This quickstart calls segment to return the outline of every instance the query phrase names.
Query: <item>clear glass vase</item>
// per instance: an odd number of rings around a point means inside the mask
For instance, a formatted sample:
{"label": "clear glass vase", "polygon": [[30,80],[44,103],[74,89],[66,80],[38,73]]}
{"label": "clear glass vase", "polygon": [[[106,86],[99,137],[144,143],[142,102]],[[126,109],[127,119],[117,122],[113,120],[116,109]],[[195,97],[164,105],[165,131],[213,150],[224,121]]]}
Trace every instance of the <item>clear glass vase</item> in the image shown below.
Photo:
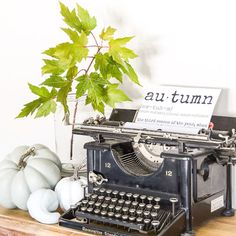
{"label": "clear glass vase", "polygon": [[[75,128],[77,124],[81,124],[86,119],[90,117],[96,117],[99,113],[94,111],[91,105],[85,106],[85,102],[86,96],[81,97],[77,100],[75,98],[75,94],[70,94],[67,100],[69,108],[70,116],[64,119],[64,114],[63,107],[59,105],[54,117],[55,133],[55,141],[56,151],[62,163],[72,164],[77,166],[79,165],[84,166],[86,163],[86,151],[84,148],[85,143],[94,140],[90,137],[81,135],[72,135],[73,123],[75,119]],[[110,117],[109,116],[111,109],[107,109],[106,113],[106,117]],[[74,112],[77,101],[77,107],[76,117],[74,117]]]}

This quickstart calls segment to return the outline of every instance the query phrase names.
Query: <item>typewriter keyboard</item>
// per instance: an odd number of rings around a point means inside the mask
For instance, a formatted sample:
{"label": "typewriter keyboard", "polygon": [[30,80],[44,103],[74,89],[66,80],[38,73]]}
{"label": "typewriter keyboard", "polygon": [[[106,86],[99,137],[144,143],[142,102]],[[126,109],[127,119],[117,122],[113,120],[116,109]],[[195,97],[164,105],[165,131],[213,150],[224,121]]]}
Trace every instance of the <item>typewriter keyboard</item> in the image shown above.
{"label": "typewriter keyboard", "polygon": [[168,225],[175,216],[177,212],[177,204],[178,200],[175,198],[170,198],[168,204],[160,204],[161,199],[158,197],[120,191],[102,188],[94,188],[93,193],[89,194],[86,194],[85,198],[76,204],[75,217],[79,222],[88,223],[92,223],[113,226],[130,231],[139,231],[140,233],[155,232],[155,235],[163,229],[167,225]]}

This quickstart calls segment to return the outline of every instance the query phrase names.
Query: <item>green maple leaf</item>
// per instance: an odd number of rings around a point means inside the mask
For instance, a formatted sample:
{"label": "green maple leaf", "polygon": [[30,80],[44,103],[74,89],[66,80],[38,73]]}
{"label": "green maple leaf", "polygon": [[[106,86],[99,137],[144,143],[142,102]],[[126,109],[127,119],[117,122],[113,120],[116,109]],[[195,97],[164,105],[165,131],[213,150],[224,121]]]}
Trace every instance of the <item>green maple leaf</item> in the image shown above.
{"label": "green maple leaf", "polygon": [[68,80],[72,81],[78,73],[78,68],[75,66],[71,67],[70,67],[67,72],[66,77]]}
{"label": "green maple leaf", "polygon": [[79,36],[77,32],[69,28],[62,28],[63,31],[68,35],[71,40],[75,43],[79,41]]}
{"label": "green maple leaf", "polygon": [[36,114],[35,118],[44,117],[48,115],[52,112],[53,113],[55,113],[57,105],[55,101],[51,99],[52,100],[49,100],[43,103],[42,104],[38,109],[37,113]]}
{"label": "green maple leaf", "polygon": [[43,59],[45,60],[43,60],[45,64],[42,68],[42,74],[50,74],[59,75],[63,73],[67,69],[68,63],[67,61],[53,60]]}
{"label": "green maple leaf", "polygon": [[109,43],[109,55],[118,63],[122,65],[123,64],[123,60],[127,62],[128,62],[129,58],[130,59],[136,58],[137,56],[132,50],[125,47],[123,46],[125,45],[134,37],[125,37],[123,38],[111,39]]}
{"label": "green maple leaf", "polygon": [[47,88],[45,87],[40,87],[42,88],[33,85],[29,83],[30,84],[28,84],[31,91],[33,93],[36,95],[40,96],[38,97],[46,98],[46,99],[51,97],[51,95]]}
{"label": "green maple leaf", "polygon": [[76,89],[76,98],[78,98],[84,95],[86,92],[88,88],[89,78],[87,74],[83,75],[75,79],[80,83],[77,84]]}
{"label": "green maple leaf", "polygon": [[64,87],[70,83],[69,81],[64,79],[61,76],[53,75],[51,77],[45,80],[42,84],[43,85],[50,86],[48,87],[60,88]]}
{"label": "green maple leaf", "polygon": [[132,66],[127,62],[125,62],[125,66],[119,65],[121,69],[130,79],[130,80],[139,85],[140,85],[140,83],[138,77],[138,76]]}
{"label": "green maple leaf", "polygon": [[70,26],[70,27],[75,29],[79,32],[81,32],[82,28],[81,23],[77,15],[76,16],[76,12],[74,8],[71,12],[68,7],[67,7],[62,3],[60,1],[61,14],[64,18],[65,23]]}
{"label": "green maple leaf", "polygon": [[124,102],[127,101],[131,101],[131,100],[122,90],[118,89],[119,84],[113,84],[109,86],[108,87],[106,90],[106,94],[105,103],[114,108],[116,103]]}
{"label": "green maple leaf", "polygon": [[77,8],[78,14],[80,21],[81,25],[81,29],[85,32],[86,32],[87,35],[95,28],[97,24],[96,19],[95,17],[90,17],[90,16],[87,10],[86,10],[79,5],[77,3]]}
{"label": "green maple leaf", "polygon": [[113,36],[116,30],[116,29],[109,26],[110,27],[107,27],[106,31],[105,28],[104,28],[99,36],[102,40],[109,40],[113,39]]}
{"label": "green maple leaf", "polygon": [[43,100],[41,98],[37,98],[39,99],[33,100],[33,101],[28,103],[24,105],[24,107],[21,111],[16,118],[21,118],[29,116],[27,115],[32,115],[37,108],[41,105]]}

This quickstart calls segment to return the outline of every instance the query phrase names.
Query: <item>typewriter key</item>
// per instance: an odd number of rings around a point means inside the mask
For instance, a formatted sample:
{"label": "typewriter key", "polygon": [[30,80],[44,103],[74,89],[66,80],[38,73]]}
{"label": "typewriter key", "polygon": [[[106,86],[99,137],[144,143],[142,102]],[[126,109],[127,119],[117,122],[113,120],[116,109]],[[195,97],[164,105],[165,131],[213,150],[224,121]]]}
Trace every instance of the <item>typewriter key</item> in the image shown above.
{"label": "typewriter key", "polygon": [[105,197],[103,196],[98,196],[98,200],[99,202],[103,202],[103,201]]}
{"label": "typewriter key", "polygon": [[136,212],[136,210],[134,209],[129,209],[129,212],[131,216],[134,216]]}
{"label": "typewriter key", "polygon": [[148,231],[150,227],[150,224],[151,220],[149,219],[144,219],[144,225],[145,223],[144,228],[147,232]]}
{"label": "typewriter key", "polygon": [[149,202],[149,204],[152,204],[152,202],[154,198],[153,196],[148,196],[148,198],[147,198]]}
{"label": "typewriter key", "polygon": [[99,190],[100,194],[104,194],[106,190],[105,188],[100,188]]}
{"label": "typewriter key", "polygon": [[155,232],[156,232],[160,224],[160,221],[156,220],[153,220],[151,223],[152,226]]}
{"label": "typewriter key", "polygon": [[110,197],[111,197],[110,194],[111,196],[112,190],[111,189],[107,189],[106,192],[106,194]]}
{"label": "typewriter key", "polygon": [[87,212],[90,213],[94,212],[93,211],[93,209],[94,208],[91,207],[87,208]]}
{"label": "typewriter key", "polygon": [[149,218],[150,216],[150,211],[144,211],[143,214],[145,218]]}
{"label": "typewriter key", "polygon": [[153,206],[152,204],[147,204],[146,206],[146,210],[151,211],[151,210]]}
{"label": "typewriter key", "polygon": [[144,203],[144,199],[145,200],[147,196],[145,195],[141,195],[140,198],[142,202],[143,203]]}
{"label": "typewriter key", "polygon": [[99,188],[98,187],[94,187],[93,190],[93,192],[97,194],[99,190]]}
{"label": "typewriter key", "polygon": [[105,196],[105,202],[108,203],[111,201],[111,197],[107,196],[106,198]]}
{"label": "typewriter key", "polygon": [[111,202],[114,204],[116,204],[118,200],[117,198],[111,198]]}
{"label": "typewriter key", "polygon": [[112,195],[115,197],[113,198],[117,198],[117,196],[119,192],[116,190],[115,189],[112,193]]}
{"label": "typewriter key", "polygon": [[137,217],[136,220],[137,223],[140,224],[143,222],[143,218],[141,217]]}
{"label": "typewriter key", "polygon": [[96,208],[100,208],[101,204],[101,202],[96,202],[95,205]]}
{"label": "typewriter key", "polygon": [[104,211],[108,206],[108,204],[107,203],[103,203],[101,206]]}
{"label": "typewriter key", "polygon": [[88,202],[89,201],[85,199],[83,200],[82,201],[83,206],[86,206]]}
{"label": "typewriter key", "polygon": [[140,209],[139,208],[136,212],[139,217],[141,217],[143,215],[143,211]]}
{"label": "typewriter key", "polygon": [[139,194],[133,194],[133,197],[136,202],[139,196]]}
{"label": "typewriter key", "polygon": [[101,210],[101,216],[104,217],[107,215],[107,211],[103,210],[102,212]]}
{"label": "typewriter key", "polygon": [[178,201],[178,199],[176,198],[171,198],[169,199],[172,204],[172,216],[175,216],[175,205]]}
{"label": "typewriter key", "polygon": [[113,204],[111,204],[108,206],[108,210],[112,212],[115,208],[115,205]]}
{"label": "typewriter key", "polygon": [[123,207],[122,210],[123,213],[126,214],[128,213],[129,209],[128,207]]}
{"label": "typewriter key", "polygon": [[122,219],[123,221],[127,221],[129,217],[128,215],[122,215]]}
{"label": "typewriter key", "polygon": [[108,211],[108,217],[113,217],[114,216],[114,212],[110,211],[109,213]]}
{"label": "typewriter key", "polygon": [[131,198],[133,194],[131,193],[127,193],[126,196],[128,199],[129,200],[131,200]]}
{"label": "typewriter key", "polygon": [[159,198],[161,197],[155,197],[154,200],[157,205],[158,205],[161,199]]}
{"label": "typewriter key", "polygon": [[121,211],[122,207],[120,206],[116,206],[115,209],[116,213],[119,213]]}
{"label": "typewriter key", "polygon": [[100,209],[95,209],[94,212],[95,214],[99,214],[100,213]]}
{"label": "typewriter key", "polygon": [[116,219],[120,219],[121,218],[121,214],[119,213],[117,213],[114,215]]}
{"label": "typewriter key", "polygon": [[125,193],[126,192],[120,192],[119,195],[121,198],[122,199],[124,199]]}
{"label": "typewriter key", "polygon": [[157,212],[151,212],[151,216],[153,220],[157,219],[157,214],[158,216]]}
{"label": "typewriter key", "polygon": [[133,201],[131,204],[131,205],[133,208],[137,208],[137,207],[139,203],[137,201]]}
{"label": "typewriter key", "polygon": [[91,197],[92,200],[95,201],[96,201],[96,200],[98,196],[97,194],[92,194]]}
{"label": "typewriter key", "polygon": [[82,208],[81,206],[81,211],[84,212],[87,210],[87,207],[83,206]]}
{"label": "typewriter key", "polygon": [[88,200],[90,198],[91,194],[90,193],[86,193],[85,196],[86,199]]}
{"label": "typewriter key", "polygon": [[129,219],[130,222],[135,222],[136,218],[135,216],[130,216]]}
{"label": "typewriter key", "polygon": [[153,209],[157,211],[158,210],[160,209],[160,205],[155,205],[154,204]]}
{"label": "typewriter key", "polygon": [[123,205],[125,201],[124,199],[119,199],[118,202],[119,205],[122,206],[123,206]]}
{"label": "typewriter key", "polygon": [[131,201],[130,200],[126,200],[124,204],[125,206],[129,207],[131,205]]}
{"label": "typewriter key", "polygon": [[144,203],[139,203],[138,208],[139,209],[143,210],[144,209],[146,204]]}

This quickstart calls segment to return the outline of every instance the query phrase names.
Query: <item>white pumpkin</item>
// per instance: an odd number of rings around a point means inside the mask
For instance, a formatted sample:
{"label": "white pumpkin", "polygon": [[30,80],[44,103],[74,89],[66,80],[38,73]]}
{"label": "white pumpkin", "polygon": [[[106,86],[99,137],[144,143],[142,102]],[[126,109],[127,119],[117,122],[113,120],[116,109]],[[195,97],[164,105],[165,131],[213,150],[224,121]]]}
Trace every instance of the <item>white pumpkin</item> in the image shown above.
{"label": "white pumpkin", "polygon": [[27,146],[20,146],[14,149],[0,164],[0,205],[6,208],[13,208],[17,207],[24,210],[27,210],[27,201],[31,193],[38,189],[43,188],[54,188],[57,183],[61,178],[61,163],[59,159],[55,153],[51,151],[45,146],[40,144],[36,144],[31,147]]}
{"label": "white pumpkin", "polygon": [[82,176],[77,179],[73,179],[73,177],[66,177],[61,179],[57,184],[55,188],[56,193],[57,193],[60,206],[60,208],[64,211],[68,210],[70,207],[70,206],[75,204],[79,201],[84,197],[84,190],[83,186],[87,186],[87,178],[86,178]]}
{"label": "white pumpkin", "polygon": [[52,212],[57,210],[59,203],[57,198],[57,194],[53,191],[49,189],[39,189],[37,190],[31,194],[27,202],[27,205],[30,216],[35,219],[41,223],[48,224],[53,224],[58,223],[60,215],[58,212]]}

